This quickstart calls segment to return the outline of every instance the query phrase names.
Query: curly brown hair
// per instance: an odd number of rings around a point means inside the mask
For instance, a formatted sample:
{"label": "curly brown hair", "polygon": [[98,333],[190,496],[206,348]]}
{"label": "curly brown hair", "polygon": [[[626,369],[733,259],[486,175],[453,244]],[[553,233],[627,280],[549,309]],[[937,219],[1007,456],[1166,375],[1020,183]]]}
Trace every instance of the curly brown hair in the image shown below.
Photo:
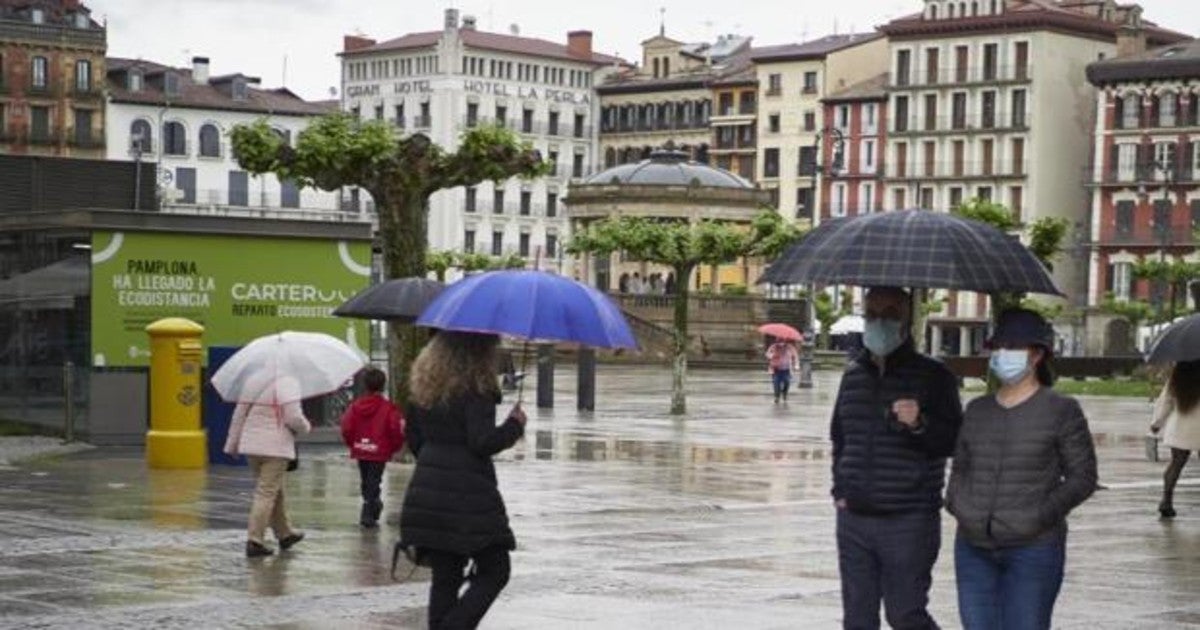
{"label": "curly brown hair", "polygon": [[414,404],[428,409],[457,398],[470,395],[499,396],[497,374],[499,337],[495,335],[446,331],[439,331],[422,350],[413,364],[409,379],[411,399]]}

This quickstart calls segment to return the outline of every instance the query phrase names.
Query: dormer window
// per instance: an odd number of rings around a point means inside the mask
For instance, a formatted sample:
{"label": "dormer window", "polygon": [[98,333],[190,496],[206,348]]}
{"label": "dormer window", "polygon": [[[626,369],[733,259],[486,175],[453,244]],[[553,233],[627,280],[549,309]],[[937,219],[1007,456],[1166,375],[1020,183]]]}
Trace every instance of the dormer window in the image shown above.
{"label": "dormer window", "polygon": [[169,96],[178,96],[180,92],[180,80],[179,76],[173,73],[166,73],[164,76],[164,91]]}
{"label": "dormer window", "polygon": [[82,29],[86,29],[90,27],[90,21],[89,17],[86,13],[80,12],[74,14],[74,23],[76,28]]}
{"label": "dormer window", "polygon": [[243,79],[235,78],[232,82],[232,97],[234,100],[243,101],[247,99],[248,92],[246,83]]}
{"label": "dormer window", "polygon": [[129,92],[137,93],[143,89],[143,74],[137,70],[130,70],[127,75],[127,88]]}
{"label": "dormer window", "polygon": [[40,8],[33,8],[30,13],[31,21],[35,24],[44,24],[45,20],[45,13],[44,9]]}

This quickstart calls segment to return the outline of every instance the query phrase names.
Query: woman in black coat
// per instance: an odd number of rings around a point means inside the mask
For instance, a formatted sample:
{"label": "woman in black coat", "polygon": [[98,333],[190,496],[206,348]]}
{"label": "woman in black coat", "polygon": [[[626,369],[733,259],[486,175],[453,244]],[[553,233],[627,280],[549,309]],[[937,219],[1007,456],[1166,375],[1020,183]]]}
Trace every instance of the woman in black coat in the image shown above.
{"label": "woman in black coat", "polygon": [[[506,584],[510,573],[509,553],[516,545],[498,488],[492,456],[512,446],[523,435],[526,417],[519,405],[513,407],[503,424],[496,426],[496,405],[501,401],[497,381],[497,336],[441,331],[426,346],[413,365],[410,382],[412,404],[407,415],[406,440],[418,460],[404,500],[400,521],[402,545],[416,548],[432,569],[429,614],[430,629],[475,628]],[[468,590],[459,597],[468,561],[474,562]]]}

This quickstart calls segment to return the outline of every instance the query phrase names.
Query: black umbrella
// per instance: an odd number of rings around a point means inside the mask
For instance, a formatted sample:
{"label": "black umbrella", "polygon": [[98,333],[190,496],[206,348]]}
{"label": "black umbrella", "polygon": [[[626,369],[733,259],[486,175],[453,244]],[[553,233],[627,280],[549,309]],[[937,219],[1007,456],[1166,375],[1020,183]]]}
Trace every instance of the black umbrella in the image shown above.
{"label": "black umbrella", "polygon": [[441,282],[419,278],[405,278],[391,280],[369,287],[354,296],[333,311],[334,316],[355,318],[413,322],[421,313],[442,291],[445,286]]}
{"label": "black umbrella", "polygon": [[1194,314],[1176,322],[1166,329],[1158,338],[1147,359],[1148,363],[1168,363],[1182,361],[1200,360],[1200,314]]}
{"label": "black umbrella", "polygon": [[860,286],[888,286],[975,291],[980,293],[1027,292],[1060,295],[1043,264],[1016,238],[990,225],[946,213],[920,210],[903,210],[827,221],[791,247],[765,272],[760,282],[775,284],[848,284]]}

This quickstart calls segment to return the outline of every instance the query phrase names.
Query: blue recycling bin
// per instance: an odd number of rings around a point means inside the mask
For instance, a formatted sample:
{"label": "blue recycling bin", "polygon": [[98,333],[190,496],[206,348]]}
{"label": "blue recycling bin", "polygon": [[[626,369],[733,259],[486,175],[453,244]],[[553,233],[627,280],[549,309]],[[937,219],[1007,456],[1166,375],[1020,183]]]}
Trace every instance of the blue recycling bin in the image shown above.
{"label": "blue recycling bin", "polygon": [[208,347],[208,370],[204,385],[203,404],[203,424],[206,430],[208,443],[208,460],[210,464],[241,466],[248,465],[245,456],[227,456],[223,451],[236,405],[223,400],[212,385],[210,378],[240,347]]}

